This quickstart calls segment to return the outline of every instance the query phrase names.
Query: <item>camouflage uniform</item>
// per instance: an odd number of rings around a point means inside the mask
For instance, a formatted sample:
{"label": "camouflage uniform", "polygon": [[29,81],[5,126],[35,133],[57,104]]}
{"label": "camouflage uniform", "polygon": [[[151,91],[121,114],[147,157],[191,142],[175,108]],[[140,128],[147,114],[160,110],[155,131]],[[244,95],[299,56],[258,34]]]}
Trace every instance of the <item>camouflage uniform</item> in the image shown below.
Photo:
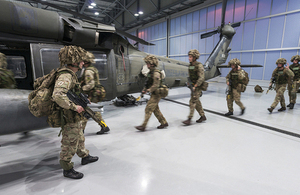
{"label": "camouflage uniform", "polygon": [[75,153],[82,158],[88,156],[89,152],[85,147],[85,140],[82,129],[83,131],[82,121],[84,117],[76,111],[76,105],[70,101],[66,94],[70,89],[77,94],[80,90],[80,86],[77,77],[74,72],[67,68],[62,68],[65,72],[59,75],[56,80],[52,97],[55,102],[63,109],[65,124],[62,130],[62,134],[60,160],[61,165],[64,170],[68,170],[73,167],[73,163],[70,162]]}
{"label": "camouflage uniform", "polygon": [[196,109],[200,116],[203,117],[205,116],[200,99],[199,100],[201,93],[202,95],[202,91],[200,88],[201,84],[205,81],[204,69],[202,63],[196,61],[194,64],[190,63],[189,68],[189,78],[190,76],[192,83],[193,81],[193,85],[197,85],[194,92],[192,94],[191,92],[191,97],[189,102],[190,112],[189,116],[187,117],[190,119],[192,118],[194,114],[194,110]]}
{"label": "camouflage uniform", "polygon": [[154,68],[158,65],[158,61],[156,57],[152,55],[149,55],[144,59],[147,64],[149,64],[153,65],[149,72],[147,76],[147,82],[145,87],[142,91],[148,91],[152,94],[149,100],[145,109],[145,116],[144,120],[143,125],[135,127],[139,130],[144,131],[150,118],[152,113],[153,113],[161,124],[161,125],[156,128],[160,128],[159,129],[169,126],[166,120],[160,110],[158,104],[160,100],[162,97],[162,95],[156,93],[158,88],[162,85],[162,75],[160,71]]}
{"label": "camouflage uniform", "polygon": [[278,111],[282,111],[286,110],[285,98],[284,97],[284,92],[286,89],[287,83],[294,77],[294,73],[289,69],[284,67],[283,65],[286,64],[286,59],[282,58],[279,58],[276,62],[276,64],[282,64],[283,68],[284,69],[279,69],[278,67],[273,71],[271,80],[269,81],[272,82],[272,78],[276,78],[275,79],[276,87],[275,86],[276,94],[275,99],[270,108],[268,109],[270,113],[273,111],[273,110],[277,105],[280,101],[281,107]]}
{"label": "camouflage uniform", "polygon": [[233,100],[241,109],[241,116],[244,112],[245,108],[242,102],[240,101],[242,88],[242,81],[244,78],[245,77],[244,70],[240,69],[239,68],[240,62],[241,61],[236,58],[233,59],[228,62],[228,64],[229,66],[234,65],[235,68],[230,71],[226,77],[226,83],[229,83],[229,92],[226,98],[228,110],[229,112],[225,114],[226,116],[233,115]]}
{"label": "camouflage uniform", "polygon": [[16,88],[16,81],[15,81],[13,72],[7,69],[7,63],[5,54],[1,53],[0,54],[0,88],[12,89]]}
{"label": "camouflage uniform", "polygon": [[[293,64],[289,66],[289,68],[294,74],[293,82],[288,82],[288,92],[290,105],[289,103],[288,108],[289,106],[292,110],[294,106],[295,102],[296,104],[297,92],[298,88],[299,90],[300,84],[300,67],[299,63],[295,63],[293,63]],[[298,62],[300,61],[300,56],[298,55],[291,57],[291,62],[295,61],[293,60],[298,60]]]}
{"label": "camouflage uniform", "polygon": [[[96,87],[101,86],[99,78],[99,73],[97,68],[92,65],[92,64],[96,62],[94,60],[95,58],[93,54],[89,52],[87,52],[86,58],[85,60],[87,64],[91,64],[86,68],[85,69],[83,75],[81,78],[81,84],[83,92],[88,95],[89,100],[94,103],[100,102],[99,101],[98,96],[94,94],[97,93],[95,90]],[[104,121],[100,112],[96,112],[96,116],[102,121],[104,122]],[[83,130],[85,129],[88,119],[84,118],[83,123]],[[100,131],[96,133],[98,134],[102,134],[105,132],[101,131]]]}

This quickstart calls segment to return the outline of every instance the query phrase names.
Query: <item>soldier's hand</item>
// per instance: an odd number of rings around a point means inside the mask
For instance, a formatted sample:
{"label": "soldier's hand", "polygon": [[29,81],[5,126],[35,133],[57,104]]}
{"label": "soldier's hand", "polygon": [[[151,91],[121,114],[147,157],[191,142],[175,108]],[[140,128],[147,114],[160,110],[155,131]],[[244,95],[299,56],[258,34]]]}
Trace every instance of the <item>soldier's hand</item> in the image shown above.
{"label": "soldier's hand", "polygon": [[82,107],[78,105],[76,105],[76,110],[79,114],[80,113],[84,111],[83,107]]}
{"label": "soldier's hand", "polygon": [[146,92],[147,91],[142,91],[142,94],[145,94]]}
{"label": "soldier's hand", "polygon": [[289,68],[289,64],[288,62],[286,68]]}
{"label": "soldier's hand", "polygon": [[227,85],[229,85],[229,82],[227,82]]}

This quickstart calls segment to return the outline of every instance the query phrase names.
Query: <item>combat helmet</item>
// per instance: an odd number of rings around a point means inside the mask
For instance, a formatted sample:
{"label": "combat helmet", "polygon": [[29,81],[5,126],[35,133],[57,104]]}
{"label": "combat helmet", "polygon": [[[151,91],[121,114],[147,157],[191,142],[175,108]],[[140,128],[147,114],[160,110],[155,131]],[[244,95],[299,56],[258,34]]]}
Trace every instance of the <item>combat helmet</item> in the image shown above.
{"label": "combat helmet", "polygon": [[7,68],[7,64],[6,55],[2,53],[0,53],[0,68],[6,69]]}
{"label": "combat helmet", "polygon": [[155,68],[158,64],[158,59],[153,55],[147,55],[144,59],[145,63],[148,63],[155,66]]}
{"label": "combat helmet", "polygon": [[95,59],[94,61],[95,57],[93,53],[87,51],[84,61],[90,63],[88,64],[92,64],[95,63]]}
{"label": "combat helmet", "polygon": [[239,59],[235,58],[233,59],[231,59],[228,63],[229,68],[231,65],[235,65],[233,66],[238,67],[241,63]]}
{"label": "combat helmet", "polygon": [[66,65],[71,65],[75,63],[79,63],[82,61],[84,61],[86,54],[86,50],[78,46],[64,46],[60,51],[58,55],[59,55],[60,66],[62,67],[63,65],[68,64]]}
{"label": "combat helmet", "polygon": [[191,49],[188,53],[188,55],[190,55],[196,58],[197,59],[199,59],[200,55],[199,51],[196,49]]}
{"label": "combat helmet", "polygon": [[291,62],[295,61],[293,60],[298,60],[299,63],[300,61],[300,56],[298,55],[296,55],[291,58]]}
{"label": "combat helmet", "polygon": [[287,63],[287,60],[284,58],[279,58],[278,60],[277,58],[276,64],[283,64],[283,65]]}
{"label": "combat helmet", "polygon": [[257,85],[254,87],[255,92],[259,92],[262,93],[264,91],[261,86]]}

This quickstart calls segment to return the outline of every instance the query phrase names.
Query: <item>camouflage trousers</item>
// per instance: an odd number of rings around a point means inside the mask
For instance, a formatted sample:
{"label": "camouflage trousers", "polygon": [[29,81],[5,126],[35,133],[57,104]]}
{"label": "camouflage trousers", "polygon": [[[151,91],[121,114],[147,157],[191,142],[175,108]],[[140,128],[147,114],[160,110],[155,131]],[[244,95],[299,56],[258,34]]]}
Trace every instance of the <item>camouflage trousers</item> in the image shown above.
{"label": "camouflage trousers", "polygon": [[[84,117],[83,121],[82,119],[82,124],[83,128],[81,129],[85,130],[85,129],[88,121],[89,120]],[[97,119],[98,117],[101,121],[105,122],[104,121],[102,117],[101,112],[95,112]]]}
{"label": "camouflage trousers", "polygon": [[293,84],[288,84],[288,88],[289,102],[294,104],[296,103],[297,93],[298,90],[300,86],[300,80],[296,81],[294,81]]}
{"label": "camouflage trousers", "polygon": [[146,126],[150,118],[152,113],[154,113],[155,116],[161,124],[166,124],[167,122],[160,110],[158,104],[161,98],[161,96],[160,95],[156,95],[152,94],[149,100],[145,109],[145,116],[144,121],[142,125],[143,127],[147,127]]}
{"label": "camouflage trousers", "polygon": [[64,170],[68,170],[72,168],[73,166],[73,162],[71,162],[72,157],[76,154],[81,158],[82,158],[86,157],[89,153],[89,149],[88,151],[85,147],[85,138],[83,134],[82,121],[77,122],[65,124],[63,129],[62,132],[61,148],[60,159],[60,163],[62,167]]}
{"label": "camouflage trousers", "polygon": [[191,95],[190,102],[189,100],[190,113],[188,117],[189,118],[191,119],[193,117],[195,109],[196,109],[196,110],[199,114],[201,116],[205,116],[204,109],[203,111],[202,105],[199,98],[200,98],[201,93],[202,93],[201,89],[197,88],[196,88],[194,92]]}
{"label": "camouflage trousers", "polygon": [[235,101],[235,102],[241,109],[245,109],[245,108],[241,101],[240,100],[241,96],[241,92],[238,92],[237,89],[232,88],[232,92],[226,96],[227,104],[227,105],[229,112],[233,112],[233,101]]}
{"label": "camouflage trousers", "polygon": [[271,108],[273,108],[274,109],[280,101],[281,107],[286,107],[284,95],[285,89],[286,91],[286,85],[288,84],[279,84],[281,85],[276,85],[276,94],[275,99],[271,106]]}

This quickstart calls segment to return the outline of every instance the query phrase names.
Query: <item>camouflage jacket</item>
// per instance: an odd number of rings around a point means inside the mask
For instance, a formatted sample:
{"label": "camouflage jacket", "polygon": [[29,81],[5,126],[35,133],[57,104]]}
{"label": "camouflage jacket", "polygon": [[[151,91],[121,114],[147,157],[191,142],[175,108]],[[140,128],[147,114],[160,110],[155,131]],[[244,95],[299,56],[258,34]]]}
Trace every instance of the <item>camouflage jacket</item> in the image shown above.
{"label": "camouflage jacket", "polygon": [[294,73],[289,69],[285,67],[283,67],[283,70],[280,70],[277,68],[273,71],[271,80],[269,81],[272,82],[272,78],[274,77],[276,82],[276,84],[286,84],[292,80],[294,76]]}
{"label": "camouflage jacket", "polygon": [[295,81],[300,79],[300,64],[293,64],[289,66],[289,68],[294,74],[294,79]]}
{"label": "camouflage jacket", "polygon": [[12,89],[16,88],[16,81],[15,81],[13,72],[9,70],[2,68],[0,68],[0,88],[3,88]]}
{"label": "camouflage jacket", "polygon": [[58,106],[66,110],[69,110],[76,111],[76,105],[72,102],[69,99],[66,94],[70,90],[71,90],[76,93],[76,92],[80,91],[80,87],[76,74],[70,69],[66,67],[62,67],[59,71],[58,75],[56,79],[54,88],[52,96],[54,102],[55,101],[58,105]]}
{"label": "camouflage jacket", "polygon": [[148,89],[152,93],[160,87],[162,83],[162,76],[159,70],[155,69],[154,70],[150,70],[147,76],[148,77],[146,87],[142,90],[144,91]]}
{"label": "camouflage jacket", "polygon": [[231,70],[226,77],[226,84],[227,82],[231,83],[231,87],[236,89],[237,88],[239,83],[242,83],[243,78],[245,77],[244,72],[245,71],[241,69],[239,70]]}
{"label": "camouflage jacket", "polygon": [[85,69],[84,73],[81,79],[81,83],[82,89],[85,93],[87,93],[93,89],[94,89],[96,85],[100,85],[99,77],[99,73],[96,67],[95,67],[91,65]]}
{"label": "camouflage jacket", "polygon": [[204,68],[202,64],[202,63],[196,61],[194,64],[190,63],[188,68],[189,70],[189,76],[194,85],[201,86],[201,85],[205,80]]}

